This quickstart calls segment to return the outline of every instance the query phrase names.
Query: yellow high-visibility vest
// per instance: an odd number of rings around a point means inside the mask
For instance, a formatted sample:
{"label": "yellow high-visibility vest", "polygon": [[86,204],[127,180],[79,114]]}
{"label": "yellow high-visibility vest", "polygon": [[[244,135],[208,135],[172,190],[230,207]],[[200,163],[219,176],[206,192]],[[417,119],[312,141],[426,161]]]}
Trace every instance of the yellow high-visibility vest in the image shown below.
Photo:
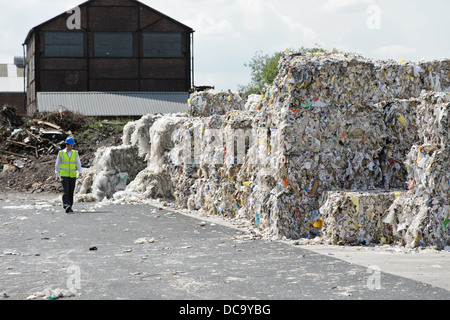
{"label": "yellow high-visibility vest", "polygon": [[61,177],[65,177],[76,178],[77,176],[77,167],[78,151],[72,149],[72,153],[70,159],[67,153],[61,150],[60,152],[59,150],[59,154],[61,161],[61,163],[59,169],[60,175]]}

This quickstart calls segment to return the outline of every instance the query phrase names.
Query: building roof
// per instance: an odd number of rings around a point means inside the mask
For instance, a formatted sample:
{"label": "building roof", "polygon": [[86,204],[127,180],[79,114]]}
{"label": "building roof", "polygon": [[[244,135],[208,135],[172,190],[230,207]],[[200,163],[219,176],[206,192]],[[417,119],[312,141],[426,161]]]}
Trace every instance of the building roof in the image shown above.
{"label": "building roof", "polygon": [[184,113],[188,111],[188,100],[189,94],[185,92],[37,92],[37,109],[39,112],[46,111],[54,112],[65,109],[88,116],[141,116],[147,114],[161,113],[165,114],[170,113]]}
{"label": "building roof", "polygon": [[[194,30],[188,26],[187,26],[180,22],[162,13],[139,1],[135,0],[129,0],[127,1],[133,2],[154,12],[161,16],[166,18],[176,24],[180,25],[191,33],[194,33]],[[29,38],[30,38],[35,31],[48,23],[62,16],[67,15],[67,12],[64,12],[60,14],[34,27],[29,31],[25,39],[24,44],[28,43]],[[78,5],[78,7],[84,6],[93,3],[97,1],[98,0],[88,0]]]}
{"label": "building roof", "polygon": [[14,64],[0,64],[0,92],[24,92],[24,69],[19,67]]}

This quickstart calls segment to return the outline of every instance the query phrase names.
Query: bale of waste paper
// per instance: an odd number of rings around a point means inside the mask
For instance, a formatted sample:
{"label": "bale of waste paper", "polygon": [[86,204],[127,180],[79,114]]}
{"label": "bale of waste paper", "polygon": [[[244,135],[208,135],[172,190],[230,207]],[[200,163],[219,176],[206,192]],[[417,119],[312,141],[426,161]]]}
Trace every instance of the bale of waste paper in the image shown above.
{"label": "bale of waste paper", "polygon": [[138,155],[137,147],[121,145],[112,147],[102,147],[97,150],[93,164],[90,168],[86,169],[81,180],[77,186],[77,200],[82,201],[99,201],[105,198],[111,198],[116,192],[125,188],[128,182],[133,180],[142,169],[146,168],[146,163],[143,158]]}
{"label": "bale of waste paper", "polygon": [[[124,168],[114,169],[116,174],[128,172],[130,178],[124,190],[116,191],[113,196],[116,201],[144,201],[148,198],[171,198],[176,206],[212,214],[249,220],[264,235],[279,238],[300,238],[323,237],[332,242],[350,243],[367,242],[388,243],[402,239],[409,243],[402,233],[406,230],[413,236],[419,229],[424,243],[437,243],[426,233],[439,228],[445,233],[449,224],[442,212],[448,212],[448,192],[443,191],[448,181],[448,113],[440,93],[419,95],[424,90],[446,90],[449,86],[449,60],[414,63],[399,63],[392,61],[374,61],[350,54],[326,54],[285,55],[280,62],[279,73],[272,86],[265,88],[261,95],[252,96],[247,103],[236,93],[208,91],[191,95],[191,114],[148,115],[126,126],[123,139],[124,146],[135,148],[130,164],[144,159],[145,165],[134,177]],[[355,219],[355,206],[351,192],[357,192],[362,210]],[[333,211],[332,201],[338,201],[349,213]],[[424,218],[413,223],[405,208]],[[345,223],[355,224],[359,227],[339,233]],[[432,215],[438,216],[441,222],[424,224]],[[89,177],[93,181],[105,175],[101,171]],[[109,170],[99,156],[97,160],[102,170]],[[405,189],[411,189],[400,196],[392,190]]]}
{"label": "bale of waste paper", "polygon": [[192,116],[201,116],[222,115],[234,110],[243,110],[246,102],[245,97],[241,94],[229,91],[224,91],[208,90],[206,91],[196,92],[190,95],[188,102],[189,106],[189,114]]}
{"label": "bale of waste paper", "polygon": [[449,60],[444,60],[417,64],[388,61],[374,61],[350,54],[325,54],[286,55],[281,59],[278,74],[272,87],[265,90],[261,104],[257,111],[260,116],[258,127],[266,129],[270,151],[268,155],[270,166],[261,168],[276,171],[270,175],[276,185],[262,193],[255,183],[249,183],[254,187],[248,191],[254,221],[265,226],[265,220],[275,234],[292,238],[299,237],[314,237],[321,234],[321,230],[313,225],[326,191],[333,190],[367,190],[405,187],[407,170],[403,162],[417,136],[415,109],[418,103],[417,99],[423,89],[436,88],[439,80],[439,88],[449,86]]}
{"label": "bale of waste paper", "polygon": [[324,203],[319,210],[320,214],[315,222],[316,226],[322,226],[322,240],[330,244],[347,245],[376,244],[383,244],[395,242],[394,233],[390,225],[386,225],[383,221],[387,211],[395,199],[403,194],[406,191],[385,191],[373,190],[364,192],[360,191],[332,191],[328,192]]}
{"label": "bale of waste paper", "polygon": [[413,145],[405,161],[408,167],[408,192],[394,201],[389,210],[389,214],[384,221],[394,228],[398,242],[412,247],[421,246],[435,246],[442,248],[450,244],[450,128],[449,124],[450,102],[450,92],[428,92],[421,95],[422,102],[417,108],[417,125],[421,144]]}
{"label": "bale of waste paper", "polygon": [[372,105],[379,102],[395,99],[408,99],[419,96],[422,90],[433,91],[446,91],[450,86],[450,59],[445,59],[430,61],[422,61],[417,63],[407,62],[396,62],[392,60],[382,61],[375,61],[352,53],[324,53],[320,54],[307,53],[299,55],[286,55],[281,59],[279,67],[280,71],[274,82],[279,88],[283,87],[289,95],[288,102],[293,106],[297,106],[322,103],[345,106],[352,105],[361,106]]}

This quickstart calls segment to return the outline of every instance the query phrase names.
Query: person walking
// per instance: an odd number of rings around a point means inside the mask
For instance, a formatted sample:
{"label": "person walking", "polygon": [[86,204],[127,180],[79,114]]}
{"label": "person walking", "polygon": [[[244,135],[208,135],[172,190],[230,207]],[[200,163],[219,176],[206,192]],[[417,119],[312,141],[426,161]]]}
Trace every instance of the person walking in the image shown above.
{"label": "person walking", "polygon": [[61,181],[63,189],[62,202],[66,213],[72,212],[73,202],[75,187],[77,176],[77,170],[78,172],[78,178],[80,178],[82,174],[82,168],[80,159],[77,150],[74,150],[75,143],[74,138],[70,137],[65,140],[66,148],[63,150],[59,151],[56,161],[55,166],[55,172],[57,181]]}

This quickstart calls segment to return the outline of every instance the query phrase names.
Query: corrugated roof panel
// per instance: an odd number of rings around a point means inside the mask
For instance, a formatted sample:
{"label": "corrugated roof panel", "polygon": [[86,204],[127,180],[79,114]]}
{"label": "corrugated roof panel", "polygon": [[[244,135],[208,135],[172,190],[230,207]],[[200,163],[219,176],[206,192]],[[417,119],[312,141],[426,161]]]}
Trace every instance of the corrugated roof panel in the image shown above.
{"label": "corrugated roof panel", "polygon": [[188,112],[188,100],[189,94],[186,92],[39,92],[37,95],[37,101],[38,111],[48,111],[53,112],[65,109],[83,114],[89,116],[140,116],[151,113],[181,113]]}

